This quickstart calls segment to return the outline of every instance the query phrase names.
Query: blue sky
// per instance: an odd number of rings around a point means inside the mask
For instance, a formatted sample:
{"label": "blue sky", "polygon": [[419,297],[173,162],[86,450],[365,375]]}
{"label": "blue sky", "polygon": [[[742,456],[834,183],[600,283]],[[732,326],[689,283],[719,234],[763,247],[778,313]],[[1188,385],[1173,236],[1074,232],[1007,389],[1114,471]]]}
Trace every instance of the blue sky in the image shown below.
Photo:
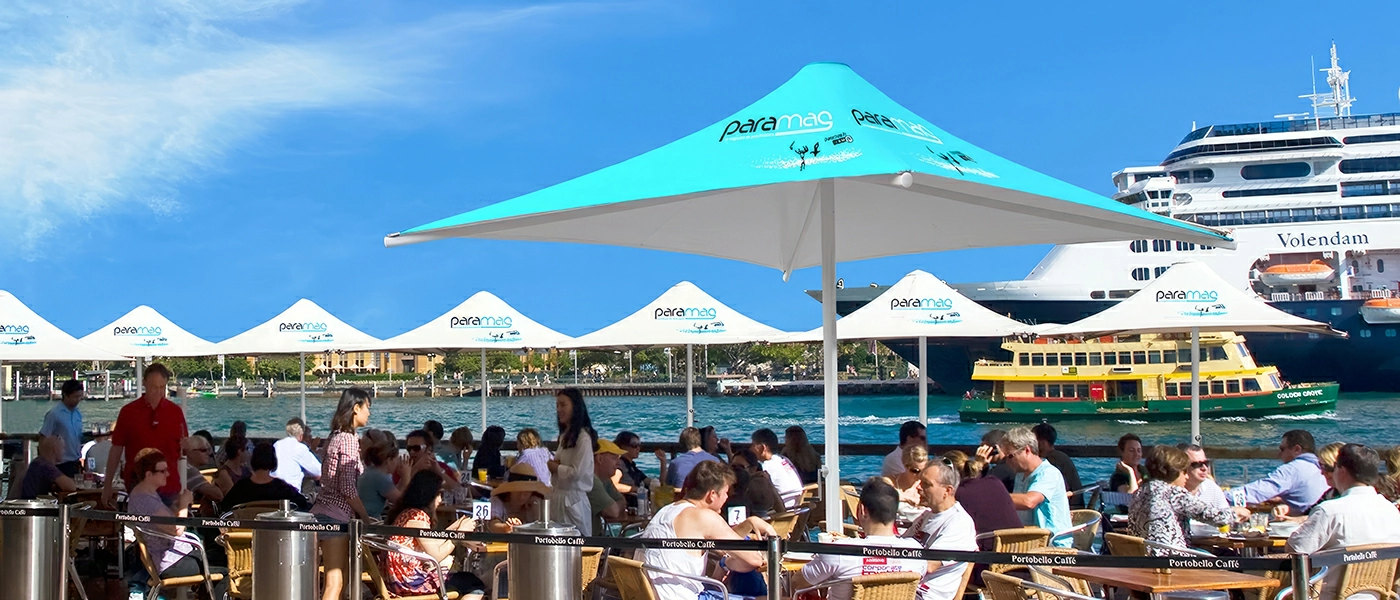
{"label": "blue sky", "polygon": [[[820,284],[816,268],[797,272],[787,284],[775,270],[715,259],[619,248],[456,240],[385,249],[382,235],[539,189],[637,155],[713,123],[769,92],[810,61],[841,61],[915,113],[990,151],[1096,192],[1111,194],[1109,174],[1123,166],[1158,163],[1193,124],[1263,120],[1307,109],[1310,55],[1322,66],[1334,38],[1352,78],[1356,114],[1399,111],[1397,47],[1384,24],[1397,22],[1400,4],[1350,1],[1335,17],[1321,18],[1315,2],[1231,3],[1011,2],[990,13],[981,3],[675,2],[525,4],[258,0],[76,2],[63,9],[23,1],[0,8],[0,284],[70,334],[84,335],[140,304],[148,304],[196,334],[217,341],[257,324],[306,296],[372,336],[393,336],[443,312],[479,289],[490,290],[541,322],[578,336],[627,315],[681,279],[691,280],[734,308],[782,329],[817,326],[820,306],[802,293]],[[1024,247],[887,258],[840,265],[848,286],[891,282],[918,267],[955,282],[1021,278],[1048,248]]]}

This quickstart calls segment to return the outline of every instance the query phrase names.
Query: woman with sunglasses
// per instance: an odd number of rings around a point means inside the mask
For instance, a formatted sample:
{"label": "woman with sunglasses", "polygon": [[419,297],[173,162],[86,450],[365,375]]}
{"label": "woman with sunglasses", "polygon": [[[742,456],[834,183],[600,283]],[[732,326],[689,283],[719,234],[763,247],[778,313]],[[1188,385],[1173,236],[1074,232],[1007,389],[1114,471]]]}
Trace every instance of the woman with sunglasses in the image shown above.
{"label": "woman with sunglasses", "polygon": [[[1148,454],[1145,470],[1150,475],[1133,496],[1129,508],[1128,534],[1158,543],[1178,548],[1187,548],[1189,544],[1186,533],[1190,530],[1185,523],[1190,519],[1217,525],[1223,525],[1249,519],[1249,508],[1237,507],[1227,510],[1211,506],[1187,491],[1185,487],[1190,460],[1185,452],[1172,446],[1159,444],[1154,446]],[[1169,551],[1149,547],[1149,555],[1169,555]]]}
{"label": "woman with sunglasses", "polygon": [[[178,492],[169,508],[159,496],[159,490],[171,481],[171,466],[164,453],[154,448],[146,448],[137,453],[133,472],[139,481],[131,490],[128,497],[128,513],[162,517],[189,517],[189,508],[193,500],[192,492],[185,490]],[[190,555],[196,550],[193,545],[154,536],[144,536],[148,551],[162,578],[180,577],[202,575],[203,571],[198,557]],[[228,581],[226,568],[210,567],[210,574],[218,573],[225,576],[212,584],[215,600],[227,599]],[[146,524],[139,527],[174,536],[182,536],[186,530],[185,526]]]}
{"label": "woman with sunglasses", "polygon": [[898,512],[898,520],[902,522],[909,522],[916,518],[923,512],[921,484],[921,473],[928,466],[929,456],[926,447],[921,444],[914,444],[905,448],[902,454],[902,460],[906,469],[894,477],[891,482],[899,493],[900,500]]}

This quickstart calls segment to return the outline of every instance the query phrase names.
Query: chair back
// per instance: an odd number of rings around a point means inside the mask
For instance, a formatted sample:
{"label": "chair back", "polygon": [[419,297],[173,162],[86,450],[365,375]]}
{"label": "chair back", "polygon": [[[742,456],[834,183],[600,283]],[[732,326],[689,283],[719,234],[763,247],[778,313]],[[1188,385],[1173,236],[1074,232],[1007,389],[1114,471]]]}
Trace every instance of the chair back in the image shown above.
{"label": "chair back", "polygon": [[799,502],[801,504],[808,504],[815,501],[817,499],[818,495],[819,484],[815,483],[804,485]]}
{"label": "chair back", "polygon": [[[1363,592],[1371,592],[1377,594],[1380,600],[1396,600],[1397,596],[1394,589],[1398,559],[1388,559],[1351,563],[1338,567],[1342,570],[1338,582],[1336,599],[1342,600]],[[1376,548],[1389,547],[1388,543],[1347,547],[1344,552],[1351,553]]]}
{"label": "chair back", "polygon": [[672,486],[662,485],[655,488],[653,492],[653,502],[652,506],[659,508],[669,505],[675,502],[677,489]]}
{"label": "chair back", "polygon": [[642,562],[617,556],[611,556],[608,560],[608,569],[617,587],[622,600],[658,600],[656,592],[643,567]]}
{"label": "chair back", "polygon": [[857,510],[860,498],[854,486],[844,485],[840,487],[843,501],[847,512],[847,516],[854,520],[858,512]]}
{"label": "chair back", "polygon": [[1116,533],[1104,533],[1104,539],[1110,554],[1116,556],[1148,556],[1146,540],[1139,537]]}
{"label": "chair back", "polygon": [[775,515],[772,519],[771,524],[779,539],[790,539],[797,533],[799,521],[804,521],[809,509],[800,508]]}
{"label": "chair back", "polygon": [[852,591],[851,600],[907,600],[914,597],[917,592],[921,578],[918,574],[910,572],[893,572],[859,576],[851,580]]}
{"label": "chair back", "polygon": [[[1080,579],[1055,575],[1045,568],[1032,566],[1030,570],[1033,582],[1053,588],[1063,590],[1086,596],[1093,596],[1093,591],[1088,581]],[[1079,551],[1073,548],[1045,547],[1033,551],[1038,554],[1078,555]]]}
{"label": "chair back", "polygon": [[[68,541],[69,545],[69,560],[72,560],[77,554],[78,546],[81,541],[85,527],[88,521],[87,517],[71,517],[70,522],[69,537]],[[96,502],[83,502],[70,505],[70,510],[77,511],[84,511],[91,510],[96,506]]]}
{"label": "chair back", "polygon": [[253,565],[251,544],[253,534],[251,530],[241,529],[227,531],[218,536],[217,540],[226,550],[230,584],[229,592],[231,596],[241,599],[251,598],[251,577]]}
{"label": "chair back", "polygon": [[1021,584],[1021,579],[989,570],[982,573],[985,591],[990,595],[991,600],[1026,600],[1029,595]]}
{"label": "chair back", "polygon": [[1072,548],[1085,552],[1093,552],[1093,543],[1097,537],[1103,515],[1096,510],[1087,509],[1071,510],[1072,527],[1081,527],[1073,532]]}
{"label": "chair back", "polygon": [[374,598],[385,599],[393,598],[387,587],[384,577],[379,568],[375,551],[367,544],[362,544],[362,567],[365,573],[369,578],[370,587]]}
{"label": "chair back", "polygon": [[594,583],[598,576],[600,566],[604,552],[604,548],[600,547],[582,547],[582,578],[581,576],[583,596],[586,598],[591,597],[591,592],[594,587]]}
{"label": "chair back", "polygon": [[[1042,528],[1032,527],[997,530],[992,532],[993,546],[992,552],[1012,553],[1027,552],[1048,546],[1051,535],[1050,531]],[[1001,573],[1012,569],[1023,568],[1015,565],[995,564],[989,567],[990,571]]]}

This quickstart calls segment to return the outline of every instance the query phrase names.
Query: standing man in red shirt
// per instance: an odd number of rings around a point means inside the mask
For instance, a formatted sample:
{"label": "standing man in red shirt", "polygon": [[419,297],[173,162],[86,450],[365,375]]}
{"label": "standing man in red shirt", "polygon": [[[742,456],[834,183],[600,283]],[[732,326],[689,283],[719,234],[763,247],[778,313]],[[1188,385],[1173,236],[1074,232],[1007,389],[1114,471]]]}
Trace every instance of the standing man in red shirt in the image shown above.
{"label": "standing man in red shirt", "polygon": [[[117,470],[125,457],[125,467],[122,474],[129,490],[140,474],[133,473],[137,453],[146,448],[154,448],[171,457],[181,456],[181,442],[189,435],[183,409],[166,398],[167,384],[173,373],[161,363],[151,363],[143,373],[144,394],[140,397],[122,407],[112,431],[112,447],[108,459],[102,497],[102,505],[111,506]],[[167,503],[179,493],[181,480],[178,475],[167,478],[167,483],[157,491]]]}

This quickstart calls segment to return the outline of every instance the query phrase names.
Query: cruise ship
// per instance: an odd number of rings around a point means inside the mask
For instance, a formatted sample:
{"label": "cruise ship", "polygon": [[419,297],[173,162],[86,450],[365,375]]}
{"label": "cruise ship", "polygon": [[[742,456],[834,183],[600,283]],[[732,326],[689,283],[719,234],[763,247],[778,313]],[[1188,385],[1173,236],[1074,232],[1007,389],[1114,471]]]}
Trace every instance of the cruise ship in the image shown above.
{"label": "cruise ship", "polygon": [[[1299,96],[1312,101],[1312,113],[1277,116],[1271,121],[1203,126],[1190,131],[1159,165],[1125,168],[1113,174],[1115,201],[1186,221],[1231,230],[1238,249],[1228,250],[1160,239],[1055,246],[1024,280],[953,284],[964,295],[1002,313],[1029,322],[1071,322],[1105,309],[1132,294],[1180,260],[1197,260],[1287,312],[1327,323],[1349,334],[1347,339],[1322,339],[1312,334],[1251,334],[1251,347],[1260,362],[1275,365],[1291,381],[1338,381],[1343,391],[1400,391],[1400,193],[1400,113],[1352,115],[1348,72],[1340,68],[1334,44],[1329,68],[1322,69],[1330,91]],[[995,341],[939,345],[930,375],[949,392],[958,393],[970,387],[973,361],[983,358],[1007,359]],[[841,290],[837,309],[847,313],[877,295],[883,287]],[[913,342],[890,346],[904,357],[917,356]]]}

